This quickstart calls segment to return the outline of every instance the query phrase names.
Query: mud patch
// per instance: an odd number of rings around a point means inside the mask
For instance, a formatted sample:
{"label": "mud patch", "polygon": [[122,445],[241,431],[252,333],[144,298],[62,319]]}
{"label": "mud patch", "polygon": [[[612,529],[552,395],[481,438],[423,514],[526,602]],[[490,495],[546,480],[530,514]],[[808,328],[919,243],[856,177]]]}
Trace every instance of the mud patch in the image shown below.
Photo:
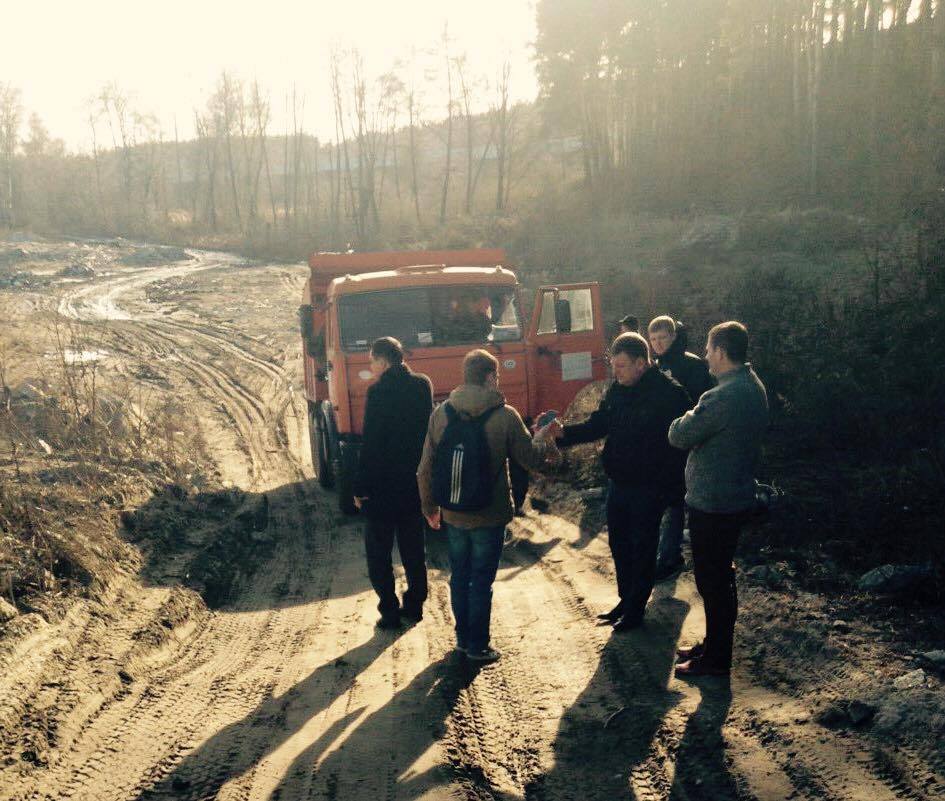
{"label": "mud patch", "polygon": [[253,495],[234,488],[211,491],[190,492],[173,483],[157,490],[150,500],[137,509],[123,514],[122,519],[128,539],[146,549],[148,559],[143,575],[150,581],[161,584],[179,582],[199,593],[212,609],[227,603],[254,573],[256,568],[272,551],[275,539],[270,530],[269,498],[267,494]]}

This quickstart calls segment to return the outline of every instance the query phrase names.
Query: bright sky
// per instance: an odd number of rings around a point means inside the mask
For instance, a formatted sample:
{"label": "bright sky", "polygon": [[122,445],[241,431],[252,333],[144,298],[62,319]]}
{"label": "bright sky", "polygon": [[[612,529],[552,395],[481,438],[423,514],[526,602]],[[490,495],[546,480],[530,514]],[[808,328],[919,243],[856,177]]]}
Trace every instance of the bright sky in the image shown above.
{"label": "bright sky", "polygon": [[[4,4],[0,53],[0,81],[20,88],[26,113],[38,112],[53,136],[64,139],[71,149],[89,149],[88,100],[105,82],[114,81],[133,94],[138,110],[154,113],[172,138],[175,114],[182,139],[193,135],[193,108],[203,106],[223,68],[248,81],[255,77],[272,94],[273,132],[285,126],[284,99],[294,83],[305,100],[304,127],[326,138],[334,137],[328,71],[329,56],[334,46],[360,48],[368,77],[390,70],[396,60],[437,44],[447,23],[454,53],[468,52],[470,72],[493,79],[504,58],[512,60],[512,93],[516,99],[534,99],[537,89],[531,57],[535,31],[534,0],[342,0],[336,2],[289,0],[162,0],[158,3],[123,0],[34,0]],[[442,116],[439,99],[431,88],[427,94],[428,118]]]}

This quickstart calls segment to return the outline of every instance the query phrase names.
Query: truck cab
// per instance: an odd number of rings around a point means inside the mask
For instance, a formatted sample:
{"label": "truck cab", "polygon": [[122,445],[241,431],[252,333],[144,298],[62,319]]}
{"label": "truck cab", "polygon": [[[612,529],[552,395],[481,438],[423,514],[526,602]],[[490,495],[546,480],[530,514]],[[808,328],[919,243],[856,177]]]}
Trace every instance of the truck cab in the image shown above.
{"label": "truck cab", "polygon": [[402,342],[410,368],[431,378],[436,403],[462,382],[462,359],[469,350],[482,347],[495,355],[500,365],[500,387],[508,402],[528,421],[547,409],[565,410],[583,385],[606,376],[604,335],[599,286],[594,282],[537,288],[529,319],[523,312],[524,291],[501,248],[441,251],[392,251],[372,253],[315,254],[309,258],[310,272],[299,311],[313,468],[322,487],[337,487],[340,508],[348,514],[354,511],[351,486],[357,465],[368,388],[374,380],[369,367],[371,343],[380,336],[393,336]]}

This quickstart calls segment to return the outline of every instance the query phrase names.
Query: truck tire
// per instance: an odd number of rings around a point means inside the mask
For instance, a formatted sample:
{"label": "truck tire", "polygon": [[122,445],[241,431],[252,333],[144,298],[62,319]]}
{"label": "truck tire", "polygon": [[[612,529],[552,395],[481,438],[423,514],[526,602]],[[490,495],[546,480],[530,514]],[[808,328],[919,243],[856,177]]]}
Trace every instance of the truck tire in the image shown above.
{"label": "truck tire", "polygon": [[316,405],[309,403],[309,427],[311,462],[320,486],[327,489],[333,488],[334,483],[334,476],[331,461],[329,457],[327,426],[323,416]]}
{"label": "truck tire", "polygon": [[330,457],[328,426],[323,416],[319,416],[317,428],[317,442],[318,478],[320,486],[326,489],[330,489],[334,487],[335,483],[335,475],[332,469],[332,461]]}
{"label": "truck tire", "polygon": [[355,473],[357,468],[359,451],[357,445],[346,443],[339,443],[337,450],[337,456],[334,462],[337,481],[338,507],[344,515],[354,515],[359,512],[354,504],[353,490]]}

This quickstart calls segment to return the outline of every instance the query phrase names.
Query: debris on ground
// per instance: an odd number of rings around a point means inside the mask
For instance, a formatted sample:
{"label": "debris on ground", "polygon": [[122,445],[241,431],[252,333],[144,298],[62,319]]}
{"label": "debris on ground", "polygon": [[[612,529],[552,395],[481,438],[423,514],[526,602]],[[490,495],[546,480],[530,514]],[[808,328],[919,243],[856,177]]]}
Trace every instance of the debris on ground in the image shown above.
{"label": "debris on ground", "polygon": [[857,584],[858,588],[863,591],[879,594],[896,594],[914,591],[931,579],[935,573],[932,565],[896,565],[888,564],[873,569],[862,575]]}
{"label": "debris on ground", "polygon": [[895,689],[901,691],[918,688],[924,686],[926,679],[926,675],[924,670],[920,668],[902,675],[893,680],[893,685]]}

